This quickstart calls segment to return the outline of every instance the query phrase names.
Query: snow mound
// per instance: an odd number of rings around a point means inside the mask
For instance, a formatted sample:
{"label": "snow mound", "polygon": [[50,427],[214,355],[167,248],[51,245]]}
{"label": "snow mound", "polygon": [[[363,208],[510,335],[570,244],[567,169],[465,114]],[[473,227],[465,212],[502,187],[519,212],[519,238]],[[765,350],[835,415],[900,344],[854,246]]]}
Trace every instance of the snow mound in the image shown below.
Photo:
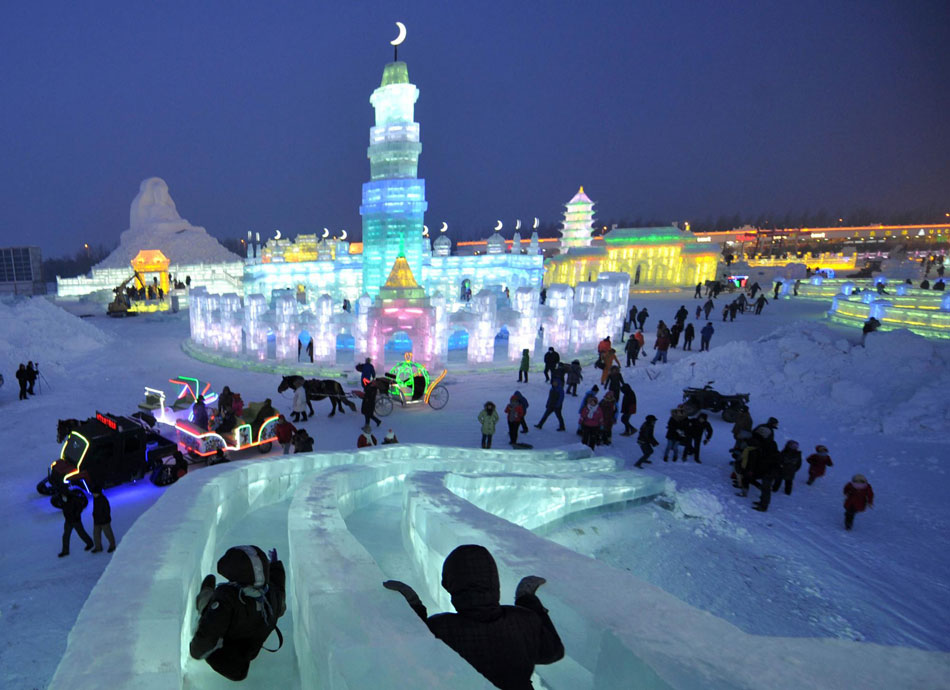
{"label": "snow mound", "polygon": [[165,181],[156,176],[141,181],[139,192],[132,202],[130,212],[130,227],[121,234],[119,246],[95,268],[127,268],[130,262],[141,249],[160,249],[172,264],[191,264],[233,262],[241,258],[226,249],[202,227],[194,226],[180,216]]}
{"label": "snow mound", "polygon": [[0,300],[0,367],[12,377],[21,362],[25,363],[29,360],[40,363],[44,369],[60,370],[66,364],[97,350],[110,341],[111,337],[93,325],[69,313],[42,297]]}
{"label": "snow mound", "polygon": [[668,490],[668,495],[674,502],[673,513],[678,517],[698,518],[713,521],[719,520],[723,513],[723,506],[713,493],[704,489],[690,489],[682,491]]}
{"label": "snow mound", "polygon": [[780,328],[756,341],[741,341],[726,343],[706,353],[681,360],[672,365],[673,381],[684,386],[714,379],[714,387],[721,393],[750,393],[753,410],[765,400],[780,398],[785,402],[810,408],[837,425],[841,431],[875,432],[889,434],[914,434],[920,441],[929,434],[937,436],[950,432],[950,406],[945,405],[945,391],[950,389],[950,343],[929,340],[905,330],[875,333],[868,337],[866,347],[847,341],[823,324],[811,322],[796,322]]}

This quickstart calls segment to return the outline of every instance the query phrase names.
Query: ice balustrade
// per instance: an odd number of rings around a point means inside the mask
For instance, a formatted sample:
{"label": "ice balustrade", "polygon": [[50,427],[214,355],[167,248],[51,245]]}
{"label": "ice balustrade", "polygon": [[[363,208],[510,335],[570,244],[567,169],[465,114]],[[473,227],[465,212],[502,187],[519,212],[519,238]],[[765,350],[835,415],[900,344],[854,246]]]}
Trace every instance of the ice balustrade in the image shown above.
{"label": "ice balustrade", "polygon": [[[338,484],[342,505],[327,515],[327,526],[335,523],[335,510],[345,513],[379,494],[379,486],[396,492],[402,477],[416,469],[439,469],[448,466],[467,472],[563,474],[613,471],[617,460],[591,456],[586,450],[537,452],[399,445],[361,453],[317,453],[216,466],[201,470],[203,481],[188,479],[168,487],[165,494],[124,536],[122,546],[92,591],[68,637],[67,647],[50,687],[73,690],[101,689],[105,673],[119,687],[135,687],[139,690],[164,690],[181,687],[195,622],[194,599],[202,576],[213,571],[215,562],[230,545],[217,540],[255,510],[288,499],[302,482],[326,469],[360,462],[353,472],[340,472],[347,480]],[[364,618],[352,617],[352,610],[335,624],[351,624],[369,635],[376,629],[403,630],[403,609],[396,607],[401,613],[396,621],[373,614]],[[297,544],[285,560],[291,572],[310,572],[295,565],[297,556],[320,560],[323,540],[315,540],[310,531],[307,545]],[[318,629],[294,640],[296,648],[326,654],[331,650],[321,648]],[[348,584],[344,560],[329,587],[343,591]],[[421,667],[432,665],[426,655],[412,662]],[[354,666],[366,666],[366,659],[350,658]],[[430,639],[427,631],[420,624],[419,639]],[[118,607],[115,593],[128,593]],[[387,640],[387,649],[399,643],[394,636]],[[374,587],[379,585],[381,573],[374,573]],[[304,516],[289,516],[291,526]],[[337,649],[336,659],[345,656],[343,649]],[[351,541],[349,550],[363,548]],[[429,687],[453,687],[435,682]],[[390,603],[396,596],[387,591]],[[304,552],[312,548],[317,556]]]}

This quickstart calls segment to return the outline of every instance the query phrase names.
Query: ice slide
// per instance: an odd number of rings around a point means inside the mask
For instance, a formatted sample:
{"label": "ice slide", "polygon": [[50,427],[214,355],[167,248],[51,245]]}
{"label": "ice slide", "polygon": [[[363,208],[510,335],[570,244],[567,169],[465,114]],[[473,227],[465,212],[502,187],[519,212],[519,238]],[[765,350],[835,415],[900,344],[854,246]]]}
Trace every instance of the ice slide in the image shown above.
{"label": "ice slide", "polygon": [[442,643],[432,637],[399,596],[379,586],[391,576],[414,583],[433,611],[452,609],[439,584],[442,559],[460,543],[481,543],[495,555],[501,574],[503,600],[510,601],[516,581],[525,574],[541,574],[549,580],[540,593],[562,635],[568,655],[563,661],[536,670],[549,689],[656,688],[946,687],[950,681],[950,655],[837,640],[773,638],[748,635],[723,620],[693,608],[637,578],[553,544],[529,531],[574,512],[650,498],[663,490],[664,479],[649,473],[616,472],[616,461],[579,452],[534,452],[395,445],[359,453],[318,453],[231,464],[202,470],[201,481],[180,481],[136,522],[82,609],[50,688],[134,687],[138,690],[233,686],[187,656],[195,623],[194,598],[199,582],[229,545],[248,541],[279,548],[289,571],[288,614],[280,622],[287,638],[283,651],[258,657],[245,684],[270,687],[355,689],[374,688],[486,688],[488,683]]}

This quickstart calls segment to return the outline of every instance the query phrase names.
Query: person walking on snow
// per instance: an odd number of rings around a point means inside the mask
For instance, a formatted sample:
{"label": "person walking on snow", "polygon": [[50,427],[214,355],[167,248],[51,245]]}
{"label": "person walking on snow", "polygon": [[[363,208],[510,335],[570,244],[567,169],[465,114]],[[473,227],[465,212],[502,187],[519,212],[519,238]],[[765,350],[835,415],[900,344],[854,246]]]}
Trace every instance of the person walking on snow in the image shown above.
{"label": "person walking on snow", "polygon": [[93,535],[94,547],[91,553],[97,553],[103,551],[101,537],[104,532],[109,542],[108,553],[114,552],[116,548],[116,540],[111,525],[111,507],[107,498],[103,493],[101,489],[97,487],[93,491]]}
{"label": "person walking on snow", "polygon": [[695,320],[699,320],[702,314],[703,308],[702,310],[702,305],[698,305],[696,306],[695,315]]}
{"label": "person walking on snow", "polygon": [[619,435],[624,436],[631,436],[638,430],[630,424],[630,417],[636,413],[637,402],[636,395],[629,383],[623,382],[620,390],[622,397],[620,408],[621,414],[621,421],[624,426],[624,431]]}
{"label": "person walking on snow", "polygon": [[637,315],[637,321],[639,330],[642,331],[644,330],[645,322],[649,316],[649,312],[645,306]]}
{"label": "person walking on snow", "polygon": [[294,422],[307,421],[308,399],[305,385],[301,382],[294,391],[292,405],[292,419]]}
{"label": "person walking on snow", "polygon": [[62,511],[64,518],[64,528],[62,538],[62,548],[58,556],[63,557],[69,555],[69,550],[71,533],[74,529],[85,544],[85,550],[90,552],[94,547],[94,543],[82,524],[81,515],[87,504],[87,500],[84,495],[76,494],[67,487],[62,487],[60,491],[60,497],[62,501]]}
{"label": "person walking on snow", "polygon": [[687,431],[687,417],[685,412],[680,406],[672,410],[667,426],[666,438],[667,442],[663,457],[663,462],[668,462],[670,453],[672,452],[672,461],[677,462],[680,449],[685,447],[688,440]]}
{"label": "person walking on snow", "polygon": [[[360,411],[364,417],[364,425],[369,426],[371,421],[375,422],[378,428],[382,422],[375,414],[375,408],[379,392],[379,384],[371,382],[364,388]],[[306,421],[306,415],[303,420]]]}
{"label": "person walking on snow", "polygon": [[577,387],[583,378],[582,367],[579,361],[575,359],[571,363],[566,376],[567,381],[566,392],[574,397],[577,397]]}
{"label": "person walking on snow", "polygon": [[544,373],[545,381],[549,382],[555,371],[560,361],[560,357],[553,346],[549,347],[543,358],[544,364]]}
{"label": "person walking on snow", "polygon": [[486,449],[490,449],[492,444],[492,439],[499,417],[493,402],[488,401],[479,413],[477,418],[481,426],[481,448]]}
{"label": "person walking on snow", "polygon": [[23,400],[28,399],[27,388],[28,383],[26,369],[24,364],[20,363],[17,371],[15,375],[19,386],[19,400]]}
{"label": "person walking on snow", "polygon": [[619,361],[617,358],[615,349],[611,348],[603,355],[603,369],[601,377],[601,386],[605,385],[610,374],[614,367],[616,367],[619,374]]}
{"label": "person walking on snow", "polygon": [[772,487],[773,492],[778,491],[784,479],[785,483],[785,495],[791,495],[793,483],[795,475],[802,465],[802,458],[798,442],[790,439],[780,453],[780,473],[775,480]]}
{"label": "person walking on snow", "polygon": [[564,399],[564,390],[559,379],[555,379],[552,383],[548,395],[545,407],[545,411],[539,422],[535,425],[537,429],[542,429],[545,421],[551,414],[555,415],[559,423],[558,431],[565,431],[565,426],[562,414],[562,407]]}
{"label": "person walking on snow", "polygon": [[695,329],[693,323],[688,323],[683,333],[684,342],[683,345],[683,350],[691,350],[692,343],[695,337]]}
{"label": "person walking on snow", "polygon": [[519,395],[517,392],[511,396],[509,403],[504,410],[508,424],[510,445],[515,446],[518,442],[518,433],[525,416],[525,409],[519,401]]}
{"label": "person walking on snow", "polygon": [[669,330],[665,329],[658,329],[657,336],[654,347],[655,349],[655,354],[650,364],[656,364],[658,361],[667,362],[667,356],[670,345],[670,339]]}
{"label": "person walking on snow", "polygon": [[811,486],[818,477],[824,476],[827,467],[833,466],[833,463],[828,453],[827,447],[823,445],[816,445],[815,452],[805,459],[809,466],[809,477],[806,483]]}
{"label": "person walking on snow", "polygon": [[645,463],[652,464],[649,458],[659,444],[654,435],[655,424],[658,419],[653,415],[647,415],[640,429],[637,440],[637,443],[642,453],[640,459],[636,462],[634,466],[640,468]]}
{"label": "person walking on snow", "polygon": [[874,494],[871,486],[867,481],[864,475],[860,474],[855,474],[850,482],[844,486],[843,492],[846,498],[844,502],[845,514],[845,528],[851,531],[856,513],[864,511],[866,507],[873,507]]}
{"label": "person walking on snow", "polygon": [[[625,346],[626,360],[626,367],[635,366],[641,347],[641,343],[634,334],[628,339]],[[638,331],[637,333],[641,335],[642,339],[642,333]]]}
{"label": "person walking on snow", "polygon": [[701,282],[696,284],[694,294],[694,299],[699,298],[701,299],[702,295],[702,284]]}
{"label": "person walking on snow", "polygon": [[709,320],[709,316],[713,309],[715,305],[711,298],[705,302],[703,306],[703,310],[705,315],[705,319]]}
{"label": "person walking on snow", "polygon": [[530,358],[529,349],[525,348],[522,352],[522,355],[519,367],[519,371],[518,382],[528,382],[528,377]]}
{"label": "person walking on snow", "polygon": [[370,357],[366,357],[363,363],[356,365],[355,369],[360,373],[360,380],[361,384],[364,389],[376,378],[376,372]]}
{"label": "person walking on snow", "polygon": [[514,394],[523,409],[523,415],[521,421],[521,433],[528,433],[528,426],[526,420],[526,416],[529,406],[529,402],[519,390],[515,390]]}
{"label": "person walking on snow", "polygon": [[754,315],[760,315],[764,306],[768,301],[762,293],[755,302],[755,308]]}
{"label": "person walking on snow", "polygon": [[612,429],[617,420],[617,404],[616,399],[612,391],[608,390],[599,404],[602,413],[601,430],[601,442],[605,445],[611,445],[612,441]]}
{"label": "person walking on snow", "polygon": [[696,418],[688,419],[687,428],[687,442],[683,457],[684,463],[689,455],[692,455],[696,463],[701,463],[700,456],[700,449],[702,445],[708,444],[713,434],[713,429],[709,422],[706,413],[700,413]]}
{"label": "person walking on snow", "polygon": [[700,352],[709,351],[709,347],[712,335],[714,334],[714,328],[711,321],[708,321],[706,325],[700,331],[701,340],[700,347]]}
{"label": "person walking on snow", "polygon": [[278,416],[278,421],[274,429],[274,433],[278,442],[282,447],[284,456],[290,454],[290,450],[293,442],[293,436],[296,430],[292,423],[285,418],[283,414]]}

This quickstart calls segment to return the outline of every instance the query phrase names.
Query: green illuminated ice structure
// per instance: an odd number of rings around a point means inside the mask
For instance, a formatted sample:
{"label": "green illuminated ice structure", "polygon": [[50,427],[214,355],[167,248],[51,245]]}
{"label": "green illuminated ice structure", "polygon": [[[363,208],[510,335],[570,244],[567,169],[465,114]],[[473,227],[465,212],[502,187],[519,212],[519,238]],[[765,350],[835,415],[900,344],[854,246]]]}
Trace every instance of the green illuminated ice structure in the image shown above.
{"label": "green illuminated ice structure", "polygon": [[562,251],[571,248],[577,247],[581,248],[590,246],[593,232],[593,203],[584,192],[582,185],[577,194],[567,203],[563,221],[561,245]]}
{"label": "green illuminated ice structure", "polygon": [[374,297],[385,282],[398,256],[403,254],[414,275],[422,276],[424,214],[427,208],[424,180],[417,177],[418,161],[421,149],[418,123],[414,122],[414,106],[419,94],[418,88],[409,82],[407,64],[401,61],[386,64],[380,85],[369,98],[376,115],[375,126],[371,128],[368,152],[371,170],[371,180],[363,185],[360,212],[362,217],[363,247],[362,285],[364,291]]}

